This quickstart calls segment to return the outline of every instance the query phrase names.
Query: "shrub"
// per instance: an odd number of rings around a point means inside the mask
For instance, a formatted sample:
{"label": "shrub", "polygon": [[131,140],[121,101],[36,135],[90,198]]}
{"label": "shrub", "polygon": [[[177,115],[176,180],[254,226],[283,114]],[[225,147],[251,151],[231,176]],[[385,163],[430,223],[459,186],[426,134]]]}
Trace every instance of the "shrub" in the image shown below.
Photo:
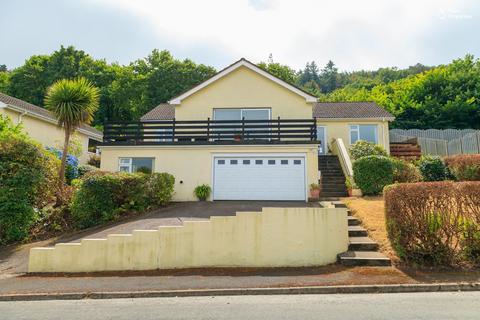
{"label": "shrub", "polygon": [[128,212],[132,211],[141,212],[153,205],[163,205],[170,201],[173,193],[174,177],[165,173],[160,173],[151,175],[123,173],[111,173],[99,171],[90,171],[84,175],[80,182],[74,183],[78,188],[74,195],[71,207],[71,213],[75,226],[82,229],[109,221],[114,220]]}
{"label": "shrub", "polygon": [[354,160],[356,160],[366,156],[376,155],[383,156],[387,156],[387,152],[379,145],[377,145],[373,143],[362,140],[358,140],[358,141],[351,145],[350,148],[350,154]]}
{"label": "shrub", "polygon": [[399,159],[392,158],[393,170],[393,181],[396,183],[409,183],[418,182],[422,181],[422,176],[420,170],[414,165],[403,160]]}
{"label": "shrub", "polygon": [[146,202],[145,175],[121,173],[111,173],[109,174],[88,177],[84,179],[73,198],[71,209],[74,223],[78,228],[85,228],[112,220],[118,217],[124,211],[128,209],[133,210],[140,210],[144,208]]}
{"label": "shrub", "polygon": [[474,154],[468,155],[459,155],[447,157],[445,158],[445,162],[450,171],[457,180],[462,181],[480,181],[480,154]]}
{"label": "shrub", "polygon": [[162,206],[170,202],[173,195],[175,179],[171,174],[165,173],[153,173],[149,178],[147,185],[147,188],[150,200],[153,205]]}
{"label": "shrub", "polygon": [[[73,155],[69,154],[67,154],[65,173],[65,177],[67,184],[70,184],[72,180],[78,178],[79,176],[78,168],[79,162],[77,157]],[[61,159],[63,153],[62,151],[52,147],[47,147],[46,149],[53,154],[59,159]]]}
{"label": "shrub", "polygon": [[199,200],[201,201],[205,201],[209,196],[211,192],[211,188],[209,185],[205,184],[197,186],[194,190],[194,193]]}
{"label": "shrub", "polygon": [[20,132],[5,119],[1,117],[0,133],[0,243],[4,244],[25,239],[28,235],[30,226],[35,222],[37,209],[53,199],[55,180],[58,173],[58,161],[43,150],[40,145],[30,140],[27,136]]}
{"label": "shrub", "polygon": [[354,182],[355,182],[361,190],[363,194],[370,195],[380,194],[385,186],[393,183],[393,165],[391,159],[383,156],[377,156],[373,155],[360,158],[353,163]]}
{"label": "shrub", "polygon": [[458,182],[447,181],[443,182],[429,182],[398,184],[385,188],[385,198],[387,229],[390,240],[399,257],[409,263],[424,265],[453,265],[464,262],[479,263],[480,251],[480,195],[480,182]]}
{"label": "shrub", "polygon": [[98,168],[100,168],[101,160],[100,156],[96,154],[92,154],[89,159],[87,163],[92,166],[94,166]]}
{"label": "shrub", "polygon": [[[100,170],[96,167],[91,165],[85,164],[87,165],[82,165],[78,166],[78,178],[80,178],[87,174],[88,173],[93,171],[97,171]],[[72,179],[71,184],[71,185],[75,184],[72,181],[76,179]]]}
{"label": "shrub", "polygon": [[451,178],[448,170],[444,163],[440,157],[432,156],[422,156],[418,162],[418,167],[422,175],[424,181],[443,181]]}

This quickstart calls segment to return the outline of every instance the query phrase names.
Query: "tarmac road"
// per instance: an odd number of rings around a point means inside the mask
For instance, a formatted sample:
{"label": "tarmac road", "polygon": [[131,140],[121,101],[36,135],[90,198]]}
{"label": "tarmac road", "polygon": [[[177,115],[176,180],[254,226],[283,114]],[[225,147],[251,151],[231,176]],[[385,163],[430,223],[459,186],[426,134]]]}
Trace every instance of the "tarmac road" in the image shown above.
{"label": "tarmac road", "polygon": [[387,319],[391,320],[402,319],[433,319],[437,320],[448,319],[480,319],[480,292],[436,292],[430,293],[367,294],[297,295],[246,296],[162,298],[117,299],[107,300],[65,300],[10,302],[0,302],[0,319],[25,319],[48,320],[85,319],[91,320],[102,319],[134,319],[138,320],[153,319],[260,319],[273,319],[277,320],[288,319],[321,319],[364,320]]}

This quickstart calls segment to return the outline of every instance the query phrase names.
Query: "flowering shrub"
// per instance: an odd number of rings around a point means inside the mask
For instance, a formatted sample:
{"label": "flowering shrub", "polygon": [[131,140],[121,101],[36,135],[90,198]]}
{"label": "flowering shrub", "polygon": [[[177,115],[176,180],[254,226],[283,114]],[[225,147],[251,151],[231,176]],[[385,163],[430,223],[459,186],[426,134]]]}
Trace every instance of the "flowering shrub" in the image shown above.
{"label": "flowering shrub", "polygon": [[[68,154],[67,153],[66,166],[65,175],[66,181],[69,185],[70,184],[72,180],[78,178],[79,174],[78,167],[79,163],[78,158],[72,155]],[[63,152],[62,151],[52,147],[46,147],[47,150],[53,154],[59,159],[61,159]]]}

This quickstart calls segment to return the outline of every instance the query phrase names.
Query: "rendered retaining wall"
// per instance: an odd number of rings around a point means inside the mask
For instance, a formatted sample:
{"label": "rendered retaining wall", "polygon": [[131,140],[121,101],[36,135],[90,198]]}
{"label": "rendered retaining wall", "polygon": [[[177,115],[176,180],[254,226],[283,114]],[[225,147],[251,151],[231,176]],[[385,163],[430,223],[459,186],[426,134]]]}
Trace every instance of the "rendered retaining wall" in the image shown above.
{"label": "rendered retaining wall", "polygon": [[84,239],[79,243],[61,243],[52,248],[32,248],[30,252],[28,272],[85,272],[123,270],[143,270],[206,267],[285,267],[318,266],[335,262],[337,254],[346,251],[348,246],[347,213],[346,208],[264,208],[262,212],[238,212],[236,216],[220,217],[215,216],[206,221],[186,221],[183,226],[162,226],[157,230],[136,230],[131,234],[116,234],[108,235],[107,239]]}

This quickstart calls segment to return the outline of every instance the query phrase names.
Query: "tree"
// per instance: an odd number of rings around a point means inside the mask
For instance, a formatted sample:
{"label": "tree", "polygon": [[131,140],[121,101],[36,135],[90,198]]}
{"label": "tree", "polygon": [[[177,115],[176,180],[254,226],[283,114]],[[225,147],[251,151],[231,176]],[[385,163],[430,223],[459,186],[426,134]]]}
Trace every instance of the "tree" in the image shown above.
{"label": "tree", "polygon": [[338,70],[333,62],[334,61],[329,60],[325,67],[321,70],[319,78],[319,85],[323,93],[328,93],[334,91],[339,86],[337,85],[338,79]]}
{"label": "tree", "polygon": [[291,84],[296,84],[298,80],[298,76],[297,72],[288,66],[277,63],[273,61],[273,57],[270,53],[269,58],[267,63],[263,62],[258,63],[258,66],[262,69],[283,80]]}
{"label": "tree", "polygon": [[298,84],[302,86],[307,83],[312,81],[316,83],[318,86],[320,80],[318,67],[314,61],[311,62],[307,62],[307,63],[304,69],[299,72],[298,83]]}
{"label": "tree", "polygon": [[45,106],[54,114],[58,121],[58,126],[63,127],[65,134],[63,149],[59,174],[59,186],[58,184],[59,195],[62,193],[65,181],[65,174],[66,160],[71,136],[80,125],[85,124],[89,124],[93,119],[95,111],[98,109],[99,101],[99,90],[84,78],[78,78],[71,80],[67,79],[63,79],[56,82],[48,89],[45,99]]}

